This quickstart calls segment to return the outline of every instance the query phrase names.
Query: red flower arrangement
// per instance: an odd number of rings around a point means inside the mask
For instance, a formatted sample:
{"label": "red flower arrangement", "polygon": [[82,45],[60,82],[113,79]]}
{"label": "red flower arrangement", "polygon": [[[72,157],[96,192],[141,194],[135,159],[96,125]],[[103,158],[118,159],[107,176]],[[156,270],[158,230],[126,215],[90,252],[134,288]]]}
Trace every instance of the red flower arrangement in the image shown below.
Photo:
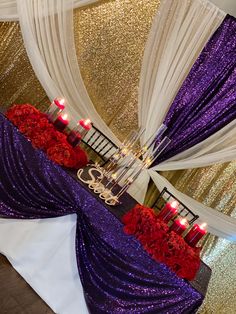
{"label": "red flower arrangement", "polygon": [[158,218],[158,216],[154,213],[153,209],[141,205],[137,205],[123,216],[122,220],[124,224],[124,229],[125,233],[134,235],[141,243],[146,251],[151,255],[153,259],[165,264],[180,277],[189,280],[193,280],[200,266],[200,252],[201,248],[193,248],[188,245],[183,238],[174,232],[169,230],[168,225]]}
{"label": "red flower arrangement", "polygon": [[87,165],[88,161],[86,153],[78,146],[74,148],[67,142],[66,135],[56,130],[54,126],[49,121],[46,114],[42,113],[30,104],[24,104],[20,105],[13,105],[6,113],[6,115],[11,122],[18,127],[21,133],[31,140],[33,146],[42,150],[45,151],[49,158],[60,165],[70,168],[78,169]]}

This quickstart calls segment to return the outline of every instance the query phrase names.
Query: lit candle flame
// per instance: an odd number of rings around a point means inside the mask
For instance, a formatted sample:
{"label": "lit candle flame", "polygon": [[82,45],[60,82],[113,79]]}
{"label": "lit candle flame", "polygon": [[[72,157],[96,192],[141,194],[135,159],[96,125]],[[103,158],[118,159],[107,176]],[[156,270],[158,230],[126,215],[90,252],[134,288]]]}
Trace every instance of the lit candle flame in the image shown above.
{"label": "lit candle flame", "polygon": [[171,204],[171,207],[176,208],[178,207],[178,202],[177,201],[173,201]]}
{"label": "lit candle flame", "polygon": [[206,228],[207,224],[208,223],[203,222],[205,223],[203,223],[198,227],[203,230]]}
{"label": "lit candle flame", "polygon": [[180,220],[180,224],[182,225],[186,225],[187,224],[187,220],[188,219],[184,218]]}
{"label": "lit candle flame", "polygon": [[145,162],[147,166],[151,165],[152,161],[152,158],[147,158],[147,160]]}
{"label": "lit candle flame", "polygon": [[117,173],[114,173],[111,175],[112,179],[116,179],[117,177]]}
{"label": "lit candle flame", "polygon": [[64,114],[60,117],[64,120],[67,120],[68,114]]}
{"label": "lit candle flame", "polygon": [[85,124],[86,126],[90,124],[91,124],[91,120],[90,119],[86,119],[84,122],[84,126]]}
{"label": "lit candle flame", "polygon": [[124,148],[120,151],[124,154],[127,154],[128,151],[127,148]]}
{"label": "lit candle flame", "polygon": [[119,158],[119,154],[115,153],[112,157],[114,160],[118,160]]}
{"label": "lit candle flame", "polygon": [[58,98],[58,102],[62,105],[64,105],[65,101],[65,99],[63,98],[59,99]]}

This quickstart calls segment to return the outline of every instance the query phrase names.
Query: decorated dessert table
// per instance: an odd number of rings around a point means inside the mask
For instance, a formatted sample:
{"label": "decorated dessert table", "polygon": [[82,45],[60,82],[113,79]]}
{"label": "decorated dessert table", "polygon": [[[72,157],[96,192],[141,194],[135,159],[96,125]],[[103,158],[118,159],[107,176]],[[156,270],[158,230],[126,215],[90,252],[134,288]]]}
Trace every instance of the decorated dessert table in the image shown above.
{"label": "decorated dessert table", "polygon": [[190,282],[178,277],[169,267],[155,260],[145,251],[140,242],[131,234],[125,234],[121,216],[135,206],[135,202],[127,193],[123,195],[122,204],[115,207],[108,206],[83,184],[77,180],[74,171],[67,171],[49,159],[42,150],[34,148],[31,143],[4,115],[0,114],[0,216],[0,250],[9,260],[13,266],[56,313],[151,313],[195,313],[203,301],[210,275],[210,269],[202,263],[195,280]]}

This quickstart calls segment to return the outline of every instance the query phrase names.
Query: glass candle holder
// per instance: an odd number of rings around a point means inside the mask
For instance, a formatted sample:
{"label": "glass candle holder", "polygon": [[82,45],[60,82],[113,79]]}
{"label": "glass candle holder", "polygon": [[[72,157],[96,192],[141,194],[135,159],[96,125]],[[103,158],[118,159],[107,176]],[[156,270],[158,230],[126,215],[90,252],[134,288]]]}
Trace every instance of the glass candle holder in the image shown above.
{"label": "glass candle holder", "polygon": [[79,121],[77,125],[77,131],[80,135],[82,139],[86,134],[92,127],[91,120],[89,119],[83,119],[79,120]]}
{"label": "glass candle holder", "polygon": [[173,201],[172,203],[166,203],[166,204],[163,209],[162,209],[158,215],[158,218],[162,220],[166,223],[168,223],[177,213],[177,209],[178,205],[177,201]]}
{"label": "glass candle holder", "polygon": [[77,130],[77,128],[73,128],[75,129],[71,130],[67,137],[67,141],[71,144],[71,146],[75,147],[76,146],[80,143],[81,139],[81,135],[80,134]]}
{"label": "glass candle holder", "polygon": [[92,126],[90,119],[82,119],[80,120],[79,120],[76,127],[71,130],[67,137],[67,141],[74,147],[78,145],[79,144],[81,140],[91,128]]}
{"label": "glass candle holder", "polygon": [[187,244],[192,247],[195,247],[196,245],[199,241],[207,232],[205,228],[206,227],[206,223],[204,223],[200,225],[196,224],[192,227],[185,237],[186,238],[184,238]]}
{"label": "glass candle holder", "polygon": [[62,131],[66,128],[69,123],[69,120],[67,120],[68,115],[66,114],[62,115],[58,116],[59,117],[55,120],[54,125],[57,129],[58,131]]}
{"label": "glass candle holder", "polygon": [[170,230],[175,232],[177,234],[181,236],[186,229],[187,229],[188,225],[187,219],[185,218],[180,218],[175,220],[174,221],[172,225],[171,224]]}
{"label": "glass candle holder", "polygon": [[51,104],[47,112],[48,118],[51,122],[54,122],[58,116],[65,108],[65,99],[63,98],[55,98]]}

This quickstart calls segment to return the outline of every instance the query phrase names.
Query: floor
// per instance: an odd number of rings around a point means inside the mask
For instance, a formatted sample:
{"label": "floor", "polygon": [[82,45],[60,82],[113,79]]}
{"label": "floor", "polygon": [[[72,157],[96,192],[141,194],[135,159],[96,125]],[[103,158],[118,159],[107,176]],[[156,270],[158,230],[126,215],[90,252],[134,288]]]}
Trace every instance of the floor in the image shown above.
{"label": "floor", "polygon": [[24,280],[14,269],[3,255],[0,254],[0,310],[0,314],[52,314],[54,313],[41,299]]}

